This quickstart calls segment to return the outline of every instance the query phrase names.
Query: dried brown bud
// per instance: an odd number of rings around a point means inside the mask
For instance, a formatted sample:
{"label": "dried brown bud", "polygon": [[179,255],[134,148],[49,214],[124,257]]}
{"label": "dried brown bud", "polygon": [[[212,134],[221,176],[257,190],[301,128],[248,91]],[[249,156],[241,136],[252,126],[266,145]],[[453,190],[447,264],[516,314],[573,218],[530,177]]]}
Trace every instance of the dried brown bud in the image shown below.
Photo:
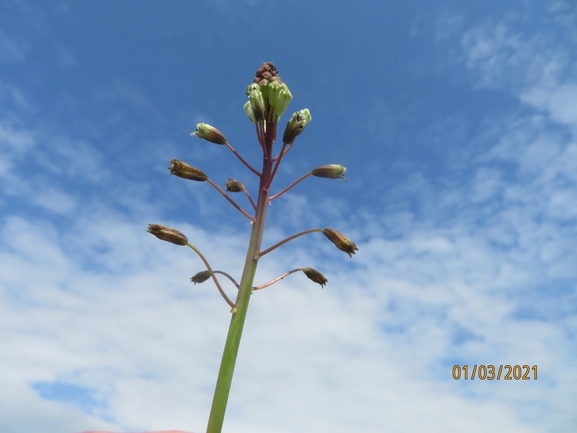
{"label": "dried brown bud", "polygon": [[336,247],[342,251],[346,252],[351,257],[358,249],[354,243],[350,239],[334,229],[326,228],[323,229],[323,233],[330,241],[334,243]]}
{"label": "dried brown bud", "polygon": [[324,276],[323,274],[312,268],[306,267],[307,268],[302,268],[302,270],[309,279],[321,285],[321,287],[324,287],[328,281]]}
{"label": "dried brown bud", "polygon": [[202,283],[209,279],[211,276],[210,272],[207,270],[196,273],[190,280],[196,285],[198,283]]}
{"label": "dried brown bud", "polygon": [[346,181],[344,174],[346,172],[346,168],[344,166],[337,164],[330,164],[318,167],[312,170],[312,175],[317,177],[337,179],[340,178],[344,179]]}
{"label": "dried brown bud", "polygon": [[228,180],[226,184],[226,191],[229,192],[240,192],[245,190],[245,186],[241,182],[228,178]]}
{"label": "dried brown bud", "polygon": [[278,75],[278,71],[272,62],[264,62],[260,68],[256,72],[255,77],[253,83],[259,83],[259,85],[266,85],[272,81],[278,81],[279,83],[283,83]]}
{"label": "dried brown bud", "polygon": [[170,173],[182,178],[198,181],[204,182],[208,179],[207,175],[200,170],[195,168],[184,162],[175,159],[170,160],[171,166],[169,167]]}
{"label": "dried brown bud", "polygon": [[184,246],[188,243],[188,239],[184,234],[179,231],[169,227],[157,224],[149,224],[147,232],[152,234],[159,239],[178,245]]}

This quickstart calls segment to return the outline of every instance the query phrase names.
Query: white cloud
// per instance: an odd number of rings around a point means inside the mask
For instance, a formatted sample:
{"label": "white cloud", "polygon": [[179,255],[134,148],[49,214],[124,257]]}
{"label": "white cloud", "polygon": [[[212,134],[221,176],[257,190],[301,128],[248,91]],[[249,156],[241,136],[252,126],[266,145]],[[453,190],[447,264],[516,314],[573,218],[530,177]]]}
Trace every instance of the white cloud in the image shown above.
{"label": "white cloud", "polygon": [[464,33],[462,37],[462,45],[466,58],[466,66],[476,78],[477,86],[482,87],[504,89],[512,92],[523,102],[539,110],[547,113],[552,120],[571,127],[574,134],[577,130],[577,81],[575,81],[575,73],[577,66],[573,53],[575,48],[571,43],[563,44],[555,44],[549,36],[541,33],[536,33],[529,38],[525,38],[511,29],[506,21],[496,23],[489,21]]}
{"label": "white cloud", "polygon": [[[514,317],[522,296],[528,296],[533,290],[517,292],[523,285],[540,280],[553,259],[523,252],[540,248],[553,240],[553,251],[560,245],[556,226],[532,222],[533,214],[505,207],[491,225],[493,232],[506,231],[511,220],[516,228],[514,238],[533,237],[500,253],[489,245],[490,235],[465,223],[449,228],[420,227],[414,220],[397,240],[375,237],[359,245],[360,251],[350,263],[363,270],[350,273],[341,268],[350,259],[341,253],[332,264],[323,261],[329,284],[323,291],[299,274],[291,277],[253,296],[226,423],[237,431],[270,431],[271,423],[280,432],[300,431],[304,428],[342,432],[358,429],[378,432],[385,428],[413,431],[542,431],[542,427],[568,422],[568,409],[538,408],[544,392],[552,402],[575,400],[574,389],[554,382],[574,377],[565,361],[567,339],[561,329],[570,326]],[[2,261],[3,304],[9,307],[2,316],[6,356],[2,358],[2,371],[17,372],[12,387],[13,400],[24,404],[48,425],[57,417],[69,432],[101,427],[112,430],[157,429],[171,426],[202,432],[228,321],[228,308],[208,282],[194,287],[186,280],[201,267],[189,250],[163,243],[144,233],[144,227],[104,208],[97,214],[79,214],[77,223],[64,234],[43,220],[8,219],[4,226]],[[63,404],[45,401],[30,391],[30,383],[60,381],[95,388],[110,408],[95,411],[115,421],[106,423]],[[515,383],[457,382],[450,377],[452,364],[537,364],[542,378],[523,387]],[[216,236],[195,227],[177,224],[220,269],[241,268],[243,236]],[[499,173],[482,168],[472,182],[480,193],[470,199],[472,206],[498,190]],[[297,259],[290,245],[281,255],[263,258],[261,274],[271,274]],[[537,199],[530,183],[518,193],[531,203]],[[9,430],[16,433],[30,428],[11,424]],[[457,193],[466,201],[467,185]],[[473,335],[459,342],[455,335]],[[24,426],[20,417],[8,418]],[[425,179],[412,185],[419,190]],[[427,194],[444,194],[429,188]]]}
{"label": "white cloud", "polygon": [[538,86],[529,89],[522,93],[520,97],[522,101],[548,113],[552,120],[571,126],[577,133],[577,84],[559,84],[550,88],[543,86]]}

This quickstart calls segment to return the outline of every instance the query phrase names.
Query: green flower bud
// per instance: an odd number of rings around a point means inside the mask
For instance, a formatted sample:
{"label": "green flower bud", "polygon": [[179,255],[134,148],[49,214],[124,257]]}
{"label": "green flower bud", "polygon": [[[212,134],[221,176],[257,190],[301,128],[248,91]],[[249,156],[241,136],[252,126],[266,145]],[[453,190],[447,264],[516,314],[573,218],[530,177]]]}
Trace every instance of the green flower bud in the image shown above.
{"label": "green flower bud", "polygon": [[271,118],[273,122],[277,122],[288,106],[292,99],[292,95],[286,84],[276,81],[272,81],[265,86],[261,86],[261,90],[264,100],[267,104],[269,118]]}
{"label": "green flower bud", "polygon": [[334,229],[326,228],[323,229],[323,233],[330,241],[334,243],[336,247],[342,251],[346,252],[351,257],[358,249],[354,243],[350,239]]}
{"label": "green flower bud", "polygon": [[247,87],[246,95],[250,98],[246,105],[245,103],[244,110],[249,118],[253,123],[258,123],[264,121],[265,117],[265,102],[261,90],[261,88],[258,84],[254,83]]}
{"label": "green flower bud", "polygon": [[247,101],[243,107],[243,111],[244,109],[245,113],[251,122],[255,124],[257,123],[253,110],[253,108],[250,101]]}
{"label": "green flower bud", "polygon": [[191,136],[195,135],[202,139],[204,139],[210,142],[221,145],[226,145],[227,141],[226,137],[218,130],[210,125],[203,123],[198,123],[196,129],[196,131],[191,133]]}
{"label": "green flower bud", "polygon": [[229,192],[240,192],[245,190],[245,186],[241,182],[228,178],[228,180],[226,184],[226,191]]}
{"label": "green flower bud", "polygon": [[190,280],[196,285],[198,283],[202,283],[209,279],[211,276],[210,272],[207,270],[196,273]]}
{"label": "green flower bud", "polygon": [[344,179],[346,181],[344,174],[346,172],[346,168],[344,166],[337,164],[330,164],[318,167],[312,170],[312,175],[317,177],[337,179],[340,178]]}
{"label": "green flower bud", "polygon": [[295,139],[306,127],[312,119],[309,109],[304,109],[300,111],[293,113],[285,129],[283,136],[283,143],[287,144],[292,143]]}
{"label": "green flower bud", "polygon": [[309,279],[321,285],[321,287],[324,287],[328,281],[324,276],[323,274],[312,268],[306,267],[307,268],[302,268],[302,270]]}
{"label": "green flower bud", "polygon": [[178,245],[183,246],[187,244],[188,240],[186,236],[182,233],[172,228],[165,226],[157,224],[149,224],[147,232],[152,234],[159,239]]}
{"label": "green flower bud", "polygon": [[200,170],[195,168],[184,162],[175,159],[170,160],[171,165],[169,168],[170,173],[182,178],[201,182],[205,181],[209,178],[205,173]]}

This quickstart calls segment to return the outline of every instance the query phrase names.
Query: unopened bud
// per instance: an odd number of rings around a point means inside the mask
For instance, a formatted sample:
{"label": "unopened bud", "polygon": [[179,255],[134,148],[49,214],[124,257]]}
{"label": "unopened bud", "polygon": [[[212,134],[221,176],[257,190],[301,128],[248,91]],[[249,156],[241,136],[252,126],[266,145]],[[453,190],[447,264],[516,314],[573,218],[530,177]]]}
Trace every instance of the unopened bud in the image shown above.
{"label": "unopened bud", "polygon": [[309,109],[304,109],[297,112],[293,113],[285,129],[283,136],[283,143],[287,144],[292,143],[295,139],[306,127],[312,119]]}
{"label": "unopened bud", "polygon": [[330,241],[334,243],[336,247],[342,251],[346,252],[351,257],[358,249],[354,243],[350,239],[334,229],[326,228],[323,229],[323,233]]}
{"label": "unopened bud", "polygon": [[264,62],[261,66],[256,72],[254,80],[254,83],[257,83],[262,86],[267,84],[272,81],[282,82],[279,75],[278,76],[278,71],[275,66],[272,62]]}
{"label": "unopened bud", "polygon": [[321,285],[321,287],[324,287],[328,281],[324,276],[323,274],[312,268],[306,267],[307,268],[302,268],[302,270],[309,279]]}
{"label": "unopened bud", "polygon": [[188,239],[184,234],[179,231],[169,227],[157,224],[149,224],[147,232],[152,234],[158,238],[158,239],[173,243],[174,244],[183,246],[188,243]]}
{"label": "unopened bud", "polygon": [[209,279],[211,276],[210,272],[207,270],[196,273],[190,280],[196,285],[198,283],[202,283]]}
{"label": "unopened bud", "polygon": [[198,123],[196,129],[197,130],[193,132],[189,135],[195,135],[202,139],[204,139],[210,142],[221,145],[225,145],[227,142],[226,138],[220,131],[208,124],[202,123]]}
{"label": "unopened bud", "polygon": [[344,174],[346,172],[346,168],[344,166],[337,164],[330,164],[318,167],[312,170],[312,175],[317,177],[337,179],[340,178],[344,179],[346,181]]}
{"label": "unopened bud", "polygon": [[272,119],[272,122],[277,122],[288,106],[292,99],[292,95],[286,84],[278,81],[272,81],[265,86],[261,86],[261,91],[268,110],[267,117]]}
{"label": "unopened bud", "polygon": [[[246,114],[253,123],[257,123],[265,121],[276,123],[285,110],[292,99],[292,95],[286,84],[283,83],[278,74],[278,71],[272,62],[264,62],[257,71],[252,85],[248,87],[247,94],[250,99],[249,103],[245,104],[244,109]],[[250,92],[254,92],[258,85],[260,96],[256,92],[251,96]],[[263,117],[259,118],[259,111],[262,111]],[[262,96],[262,106],[260,101]]]}
{"label": "unopened bud", "polygon": [[245,112],[251,121],[256,124],[265,120],[265,104],[261,90],[260,86],[258,84],[254,83],[247,87],[246,95],[249,97],[249,101],[245,104],[244,109]]}
{"label": "unopened bud", "polygon": [[254,114],[252,105],[251,105],[250,101],[249,101],[244,104],[243,109],[245,113],[251,122],[255,124],[258,123]]}
{"label": "unopened bud", "polygon": [[176,159],[173,159],[170,161],[171,165],[169,168],[170,174],[173,174],[179,177],[191,180],[204,182],[209,178],[205,173],[200,170],[195,168],[184,162]]}
{"label": "unopened bud", "polygon": [[240,182],[229,178],[226,184],[226,191],[229,192],[240,192],[245,190],[245,185]]}

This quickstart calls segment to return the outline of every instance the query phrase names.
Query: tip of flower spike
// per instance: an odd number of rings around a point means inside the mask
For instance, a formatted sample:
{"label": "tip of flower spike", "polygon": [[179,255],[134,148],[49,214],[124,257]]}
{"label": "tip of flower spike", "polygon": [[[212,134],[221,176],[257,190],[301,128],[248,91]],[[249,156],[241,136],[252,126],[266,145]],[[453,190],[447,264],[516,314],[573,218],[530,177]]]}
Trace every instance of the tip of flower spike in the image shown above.
{"label": "tip of flower spike", "polygon": [[[292,99],[292,95],[285,83],[283,83],[278,74],[278,71],[272,62],[265,62],[257,71],[252,85],[248,87],[247,92],[251,103],[249,106],[245,105],[244,109],[250,120],[254,123],[258,123],[264,121],[276,123],[285,110]],[[263,106],[264,108],[262,121],[259,112]],[[256,93],[256,89],[261,90]]]}
{"label": "tip of flower spike", "polygon": [[253,82],[262,85],[266,85],[272,81],[277,81],[282,84],[282,81],[275,66],[272,62],[264,62],[261,66],[256,72]]}

